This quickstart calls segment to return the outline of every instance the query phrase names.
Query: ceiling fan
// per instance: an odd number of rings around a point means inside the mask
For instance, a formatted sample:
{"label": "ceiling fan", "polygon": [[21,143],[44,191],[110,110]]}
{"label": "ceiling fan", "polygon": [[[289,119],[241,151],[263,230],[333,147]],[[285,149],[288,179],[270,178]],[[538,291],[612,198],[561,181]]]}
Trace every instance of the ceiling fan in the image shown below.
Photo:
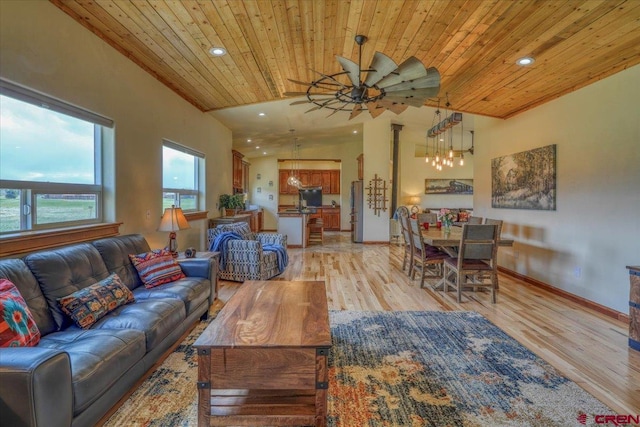
{"label": "ceiling fan", "polygon": [[[421,107],[428,98],[437,96],[440,86],[440,75],[437,69],[432,67],[427,69],[416,57],[410,57],[398,66],[392,59],[380,52],[375,52],[371,65],[367,70],[361,70],[362,46],[367,39],[366,35],[355,35],[355,41],[359,46],[358,64],[341,56],[335,56],[344,71],[332,74],[324,74],[314,70],[321,77],[310,83],[289,79],[293,83],[308,86],[306,92],[285,92],[284,96],[306,96],[306,100],[293,102],[289,105],[296,105],[308,103],[315,104],[308,112],[323,109],[333,110],[329,116],[339,111],[351,111],[349,120],[357,116],[366,108],[374,119],[387,109],[399,115],[410,106]],[[345,84],[338,79],[344,74],[349,78]],[[367,77],[363,80],[363,75],[366,71]]]}

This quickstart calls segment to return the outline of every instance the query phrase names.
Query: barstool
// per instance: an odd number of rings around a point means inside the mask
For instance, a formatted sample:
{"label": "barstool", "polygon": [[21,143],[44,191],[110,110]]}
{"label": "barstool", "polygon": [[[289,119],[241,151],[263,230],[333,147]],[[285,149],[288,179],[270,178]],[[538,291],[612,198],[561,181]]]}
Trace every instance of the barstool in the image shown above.
{"label": "barstool", "polygon": [[309,233],[309,244],[316,243],[323,244],[323,222],[322,218],[311,218],[308,223]]}

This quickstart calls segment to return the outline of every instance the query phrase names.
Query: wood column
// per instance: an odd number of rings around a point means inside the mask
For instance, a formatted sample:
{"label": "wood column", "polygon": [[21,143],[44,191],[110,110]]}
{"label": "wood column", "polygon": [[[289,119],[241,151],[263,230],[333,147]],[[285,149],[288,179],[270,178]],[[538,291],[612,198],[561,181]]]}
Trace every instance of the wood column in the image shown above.
{"label": "wood column", "polygon": [[394,216],[397,206],[398,191],[399,177],[399,167],[398,163],[399,159],[399,134],[402,129],[404,125],[392,124],[393,136],[393,157],[392,180],[391,207],[389,213],[390,217]]}

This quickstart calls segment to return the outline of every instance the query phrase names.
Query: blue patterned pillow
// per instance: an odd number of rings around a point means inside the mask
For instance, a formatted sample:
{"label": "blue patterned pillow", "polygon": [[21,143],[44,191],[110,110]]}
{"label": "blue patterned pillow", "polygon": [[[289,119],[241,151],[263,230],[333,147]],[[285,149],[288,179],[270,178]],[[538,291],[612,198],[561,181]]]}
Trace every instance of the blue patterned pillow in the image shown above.
{"label": "blue patterned pillow", "polygon": [[118,275],[114,273],[105,279],[57,300],[64,313],[70,317],[78,327],[85,329],[90,327],[101,318],[119,306],[135,301],[132,293],[122,282]]}
{"label": "blue patterned pillow", "polygon": [[168,250],[160,249],[149,252],[136,255],[129,255],[130,258],[146,288],[151,288],[166,283],[175,281],[186,277],[182,271],[179,265]]}

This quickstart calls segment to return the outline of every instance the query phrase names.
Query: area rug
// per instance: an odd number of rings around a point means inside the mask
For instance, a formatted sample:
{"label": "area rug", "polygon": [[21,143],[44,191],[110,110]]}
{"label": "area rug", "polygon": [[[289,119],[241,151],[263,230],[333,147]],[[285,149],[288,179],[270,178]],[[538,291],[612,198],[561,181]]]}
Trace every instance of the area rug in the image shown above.
{"label": "area rug", "polygon": [[[388,426],[568,426],[592,425],[596,415],[614,414],[611,410],[476,312],[373,312],[335,311],[330,313],[333,346],[329,357],[330,369],[328,425],[337,427]],[[196,355],[191,345],[207,325],[203,321],[107,422],[106,426],[197,426],[197,398],[196,394],[197,368]]]}

